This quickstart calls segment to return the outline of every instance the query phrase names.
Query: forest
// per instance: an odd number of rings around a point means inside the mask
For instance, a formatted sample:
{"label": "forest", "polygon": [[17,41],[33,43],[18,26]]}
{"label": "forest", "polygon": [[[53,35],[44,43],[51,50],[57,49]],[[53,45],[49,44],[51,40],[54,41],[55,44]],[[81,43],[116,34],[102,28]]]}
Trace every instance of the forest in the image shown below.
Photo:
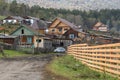
{"label": "forest", "polygon": [[73,23],[78,26],[82,26],[84,28],[91,29],[94,24],[99,21],[100,21],[105,24],[109,26],[110,31],[114,32],[118,32],[119,34],[120,30],[120,9],[113,9],[109,10],[111,9],[96,10],[82,11],[78,10],[74,10],[70,11],[72,10],[61,9],[45,8],[41,7],[37,5],[35,5],[31,7],[23,3],[19,4],[18,4],[16,0],[14,0],[14,1],[10,3],[6,3],[4,0],[0,0],[0,15],[3,16],[10,16],[8,15],[17,16],[31,16],[40,18],[45,20],[52,21],[54,18],[59,17],[63,18]]}

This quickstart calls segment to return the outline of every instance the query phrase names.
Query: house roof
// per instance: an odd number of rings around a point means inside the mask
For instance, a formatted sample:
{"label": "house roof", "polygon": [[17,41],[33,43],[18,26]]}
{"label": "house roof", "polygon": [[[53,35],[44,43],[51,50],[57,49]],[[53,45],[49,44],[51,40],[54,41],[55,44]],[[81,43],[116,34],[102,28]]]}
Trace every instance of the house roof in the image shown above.
{"label": "house roof", "polygon": [[112,34],[111,36],[111,32],[103,32],[90,30],[87,32],[91,35],[100,36],[109,38],[116,39],[120,40],[120,36],[118,36],[119,34],[118,35]]}
{"label": "house roof", "polygon": [[61,18],[57,18],[57,19],[66,24],[72,28],[77,28],[79,27],[70,22],[66,20]]}
{"label": "house roof", "polygon": [[29,16],[25,16],[22,18],[26,19],[30,19],[39,20],[39,18]]}
{"label": "house roof", "polygon": [[[79,32],[84,33],[81,28],[82,27],[77,26],[70,22],[64,19],[60,18],[56,18],[53,22],[53,24],[56,20],[60,20],[60,22],[62,22],[69,26],[71,28],[70,31],[71,29],[77,32]],[[68,32],[69,30],[68,31],[64,33],[64,34]],[[58,22],[58,24],[59,24],[59,23]],[[52,25],[52,24],[51,23],[51,25]]]}
{"label": "house roof", "polygon": [[27,28],[29,30],[35,35],[44,36],[44,35],[39,33],[38,31],[34,29],[30,26],[26,25],[22,25],[10,34],[11,35],[15,32],[23,27]]}
{"label": "house roof", "polygon": [[[63,23],[67,25],[71,28],[79,28],[79,27],[68,21],[62,18],[57,17],[51,24],[49,27],[57,20],[58,20]],[[57,25],[60,23],[56,24]]]}
{"label": "house roof", "polygon": [[18,36],[0,36],[0,38],[16,38]]}
{"label": "house roof", "polygon": [[8,19],[14,19],[19,20],[23,20],[23,18],[19,16],[9,16],[7,17],[3,20]]}
{"label": "house roof", "polygon": [[71,30],[72,30],[79,33],[86,34],[88,34],[82,31],[84,30],[76,29],[72,29],[71,27],[71,29],[67,31],[62,35],[65,35],[66,34]]}
{"label": "house roof", "polygon": [[101,22],[97,22],[93,27],[103,27],[108,26],[106,25]]}
{"label": "house roof", "polygon": [[33,24],[31,24],[31,27],[36,30],[39,29],[47,29],[47,25],[48,26],[46,22],[42,20],[36,21],[35,19]]}

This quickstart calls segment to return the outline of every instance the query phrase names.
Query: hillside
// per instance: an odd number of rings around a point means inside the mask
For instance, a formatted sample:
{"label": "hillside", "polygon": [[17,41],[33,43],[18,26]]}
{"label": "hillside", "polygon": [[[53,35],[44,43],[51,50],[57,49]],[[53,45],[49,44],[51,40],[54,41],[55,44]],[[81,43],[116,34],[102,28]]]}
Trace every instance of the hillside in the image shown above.
{"label": "hillside", "polygon": [[[61,8],[73,10],[73,9],[84,10],[93,10],[108,9],[120,9],[120,5],[119,4],[120,0],[15,0],[19,3],[23,3],[27,4],[31,6],[36,5],[38,5],[45,8],[55,8],[60,9]],[[8,2],[14,1],[12,0],[5,0]]]}

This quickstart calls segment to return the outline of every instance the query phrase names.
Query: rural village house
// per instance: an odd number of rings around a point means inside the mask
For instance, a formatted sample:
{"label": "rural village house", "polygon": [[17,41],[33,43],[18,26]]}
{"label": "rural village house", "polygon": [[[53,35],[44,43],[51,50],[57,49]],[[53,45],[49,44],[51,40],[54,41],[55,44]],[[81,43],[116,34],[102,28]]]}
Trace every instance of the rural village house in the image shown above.
{"label": "rural village house", "polygon": [[66,20],[61,18],[56,18],[51,24],[48,28],[48,34],[53,34],[57,36],[61,36],[67,31],[74,27],[74,28],[78,28],[78,27]]}
{"label": "rural village house", "polygon": [[[15,44],[16,46],[17,36],[9,36],[9,35],[5,33],[5,28],[4,27],[0,27],[0,45],[4,46],[5,49],[11,49],[9,48],[13,49],[14,47]],[[11,46],[13,47],[10,47]]]}
{"label": "rural village house", "polygon": [[35,17],[27,16],[22,17],[24,18],[23,23],[24,24],[31,25],[35,22],[33,21],[39,21],[40,19]]}
{"label": "rural village house", "polygon": [[100,31],[102,31],[107,32],[108,30],[108,26],[102,23],[103,22],[98,22],[93,26],[93,30]]}
{"label": "rural village house", "polygon": [[18,24],[22,23],[23,19],[22,17],[18,16],[9,16],[4,19],[2,21],[3,24],[8,23],[14,24]]}
{"label": "rural village house", "polygon": [[[76,44],[76,40],[78,43],[80,39],[81,40],[80,38],[85,36],[86,35],[82,32],[83,30],[82,31],[81,27],[76,26],[72,23],[64,19],[60,18],[56,18],[48,28],[48,32],[49,36],[50,34],[54,36],[53,38],[59,38],[60,41],[64,39],[65,41],[65,39],[68,40],[72,40],[74,44],[75,42]],[[62,41],[60,45],[63,43],[64,44],[64,40],[63,42]],[[70,42],[69,46],[71,44]],[[79,37],[80,36],[82,37]]]}
{"label": "rural village house", "polygon": [[46,37],[42,34],[41,34],[37,31],[35,30],[30,26],[23,25],[21,26],[15,30],[15,31],[10,34],[13,36],[18,36],[19,37],[18,44],[19,46],[24,47],[32,47],[37,48],[35,47],[44,48],[48,48],[52,47],[52,43],[50,38]]}
{"label": "rural village house", "polygon": [[0,42],[10,44],[14,44],[15,43],[15,39],[18,37],[14,36],[9,36],[5,34],[5,28],[1,27],[0,28],[0,33],[1,31],[0,36]]}
{"label": "rural village house", "polygon": [[103,44],[116,43],[120,42],[120,38],[115,36],[111,36],[109,32],[103,32],[99,31],[89,30],[87,33],[86,37],[86,41],[91,43],[94,44],[94,43],[97,44]]}
{"label": "rural village house", "polygon": [[71,28],[71,29],[64,33],[63,36],[67,39],[72,39],[74,44],[83,43],[86,36],[86,33],[82,31],[84,30],[80,29]]}
{"label": "rural village house", "polygon": [[7,23],[16,24],[25,24],[30,25],[34,23],[34,21],[39,21],[39,18],[37,18],[29,16],[19,17],[21,16],[9,16],[4,19],[2,21],[3,24]]}

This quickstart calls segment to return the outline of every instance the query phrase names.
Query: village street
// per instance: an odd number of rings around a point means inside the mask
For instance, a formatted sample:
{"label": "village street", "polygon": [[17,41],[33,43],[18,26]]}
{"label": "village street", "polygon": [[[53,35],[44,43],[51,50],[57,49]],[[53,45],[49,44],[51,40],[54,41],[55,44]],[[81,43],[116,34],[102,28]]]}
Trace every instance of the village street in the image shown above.
{"label": "village street", "polygon": [[1,59],[0,62],[0,80],[43,80],[44,77],[43,74],[45,66],[45,64],[47,64],[49,60],[50,62],[50,58],[47,58],[50,56],[46,55],[48,56],[40,57],[40,56],[38,57],[34,56],[36,57],[27,57],[17,58]]}

